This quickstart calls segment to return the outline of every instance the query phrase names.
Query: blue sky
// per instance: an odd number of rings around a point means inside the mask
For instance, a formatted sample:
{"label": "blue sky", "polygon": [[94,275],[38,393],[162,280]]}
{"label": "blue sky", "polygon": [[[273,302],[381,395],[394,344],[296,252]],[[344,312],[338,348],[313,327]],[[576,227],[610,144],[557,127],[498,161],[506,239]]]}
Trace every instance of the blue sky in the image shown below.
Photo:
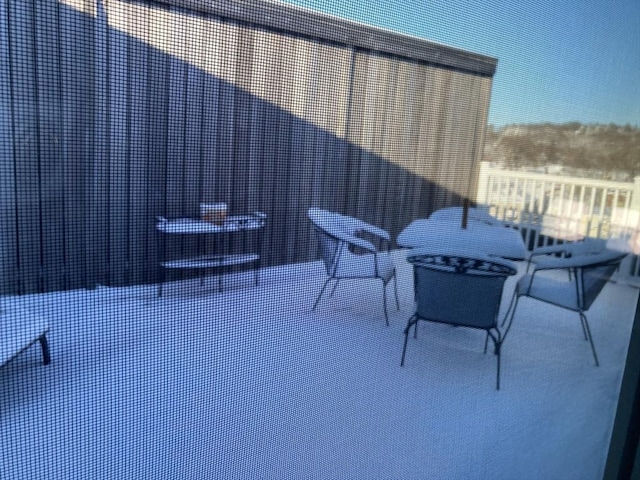
{"label": "blue sky", "polygon": [[567,122],[632,124],[640,127],[640,0],[514,1],[510,0],[376,0],[285,0],[289,3],[364,23],[408,34],[498,58],[498,66],[493,85],[489,122],[497,126],[513,123]]}

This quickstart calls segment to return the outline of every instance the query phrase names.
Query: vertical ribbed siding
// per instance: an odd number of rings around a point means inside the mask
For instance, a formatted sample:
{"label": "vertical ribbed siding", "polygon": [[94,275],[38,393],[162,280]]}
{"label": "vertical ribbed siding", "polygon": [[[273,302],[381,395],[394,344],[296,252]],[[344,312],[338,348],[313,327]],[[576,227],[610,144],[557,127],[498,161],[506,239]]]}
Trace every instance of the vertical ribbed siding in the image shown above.
{"label": "vertical ribbed siding", "polygon": [[[173,7],[113,1],[99,3],[97,11],[84,10],[49,0],[37,3],[11,0],[3,3],[0,36],[3,40],[0,53],[3,109],[0,125],[1,147],[0,214],[2,257],[1,292],[33,292],[92,286],[98,283],[122,285],[157,281],[159,251],[153,216],[197,216],[199,202],[227,201],[233,214],[262,210],[270,216],[262,240],[265,265],[304,261],[316,257],[306,213],[309,206],[318,206],[357,216],[388,229],[394,236],[413,218],[426,216],[435,208],[458,202],[475,190],[475,164],[483,138],[491,84],[490,74],[465,71],[344,43],[341,39],[316,38],[232,19],[189,12]],[[169,253],[187,252],[202,246],[200,239],[175,239],[168,243]],[[237,237],[227,248],[255,247],[256,239]],[[458,51],[450,63],[461,63]]]}

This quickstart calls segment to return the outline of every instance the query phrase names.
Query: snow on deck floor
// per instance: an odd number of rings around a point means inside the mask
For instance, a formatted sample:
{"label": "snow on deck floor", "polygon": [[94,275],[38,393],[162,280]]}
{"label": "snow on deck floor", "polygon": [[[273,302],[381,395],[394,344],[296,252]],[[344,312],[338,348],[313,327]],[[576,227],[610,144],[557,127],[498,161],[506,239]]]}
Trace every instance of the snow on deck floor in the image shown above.
{"label": "snow on deck floor", "polygon": [[[501,391],[495,391],[495,356],[483,354],[484,336],[479,331],[421,322],[418,339],[410,338],[405,367],[400,367],[404,326],[413,309],[411,268],[397,251],[401,311],[390,308],[390,327],[384,326],[379,283],[356,281],[342,283],[334,297],[322,300],[315,313],[310,309],[324,279],[321,262],[266,269],[259,287],[252,286],[252,272],[233,277],[224,293],[215,292],[215,279],[169,283],[162,298],[156,298],[156,287],[105,288],[2,299],[6,304],[21,304],[49,318],[52,364],[44,367],[37,344],[0,370],[0,478],[76,479],[155,478],[329,478],[594,479],[602,477],[637,296],[635,288],[609,283],[588,314],[601,365],[596,368],[576,314],[524,298],[504,347]],[[510,298],[515,277],[505,287],[505,297]]]}

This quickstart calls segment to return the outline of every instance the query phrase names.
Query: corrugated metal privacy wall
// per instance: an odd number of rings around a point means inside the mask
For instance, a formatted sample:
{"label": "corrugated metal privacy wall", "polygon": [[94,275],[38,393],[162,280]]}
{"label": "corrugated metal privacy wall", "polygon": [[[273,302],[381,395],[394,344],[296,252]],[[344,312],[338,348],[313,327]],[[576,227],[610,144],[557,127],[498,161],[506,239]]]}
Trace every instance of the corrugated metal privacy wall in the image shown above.
{"label": "corrugated metal privacy wall", "polygon": [[[153,217],[197,217],[200,202],[225,201],[233,213],[264,211],[269,221],[260,242],[266,266],[317,258],[306,210],[313,205],[356,216],[387,229],[395,236],[408,222],[473,194],[476,162],[483,140],[495,59],[273,3],[250,1],[183,2],[48,0],[2,0],[0,18],[0,232],[1,261],[0,293],[21,293],[158,281],[158,244]],[[193,248],[185,242],[172,248]]]}

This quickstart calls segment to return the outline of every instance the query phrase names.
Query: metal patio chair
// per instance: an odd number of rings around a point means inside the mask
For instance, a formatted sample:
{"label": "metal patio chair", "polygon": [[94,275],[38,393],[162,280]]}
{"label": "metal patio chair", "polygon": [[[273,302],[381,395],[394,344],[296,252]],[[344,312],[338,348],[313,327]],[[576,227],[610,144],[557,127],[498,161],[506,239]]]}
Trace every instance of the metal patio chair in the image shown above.
{"label": "metal patio chair", "polygon": [[[399,306],[397,287],[396,269],[389,251],[391,242],[389,233],[382,229],[355,218],[316,208],[309,208],[308,217],[312,222],[317,236],[319,248],[328,276],[313,306],[314,312],[330,281],[336,281],[329,296],[334,293],[340,280],[353,279],[377,279],[382,282],[383,304],[386,324],[389,325],[386,292],[388,283],[393,279],[396,303],[398,310]],[[374,241],[382,245],[382,248],[376,248]]]}
{"label": "metal patio chair", "polygon": [[[568,257],[558,257],[551,255],[536,259],[533,270],[522,277],[518,280],[510,308],[511,313],[509,323],[513,321],[520,297],[528,297],[566,309],[577,312],[579,315],[585,340],[590,343],[596,366],[600,365],[597,355],[586,314],[613,274],[617,270],[627,253],[604,249],[606,250],[583,251]],[[539,273],[566,269],[569,274],[569,280],[561,280]]]}
{"label": "metal patio chair", "polygon": [[409,334],[412,327],[417,336],[417,325],[420,320],[482,330],[486,332],[484,350],[486,354],[489,338],[493,341],[497,364],[496,389],[500,389],[500,368],[501,348],[506,336],[498,326],[498,317],[505,282],[508,277],[517,273],[517,267],[510,261],[463,251],[438,251],[420,250],[410,254],[407,259],[414,267],[415,300],[417,305],[416,312],[409,319],[404,332],[405,336],[401,362],[401,366],[404,366]]}

